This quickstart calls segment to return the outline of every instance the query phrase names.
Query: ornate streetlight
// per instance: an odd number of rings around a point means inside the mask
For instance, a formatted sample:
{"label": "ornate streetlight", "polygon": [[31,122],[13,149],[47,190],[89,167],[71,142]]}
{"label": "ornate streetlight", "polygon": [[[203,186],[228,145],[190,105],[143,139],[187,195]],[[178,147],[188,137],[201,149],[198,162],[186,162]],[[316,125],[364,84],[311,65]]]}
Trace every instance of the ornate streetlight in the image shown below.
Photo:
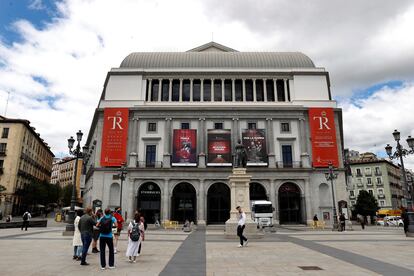
{"label": "ornate streetlight", "polygon": [[336,207],[336,203],[334,189],[333,180],[337,178],[338,174],[336,173],[334,173],[334,168],[332,162],[329,162],[329,172],[325,173],[326,180],[331,182],[331,186],[333,205],[333,229],[331,230],[335,231],[338,230],[338,223]]}
{"label": "ornate streetlight", "polygon": [[[407,143],[410,148],[410,150],[404,149],[402,145],[400,143],[400,132],[396,130],[394,130],[393,135],[394,138],[397,143],[396,151],[394,152],[392,151],[392,147],[389,143],[385,148],[386,152],[390,159],[391,160],[399,158],[400,160],[401,167],[404,185],[408,189],[408,185],[406,176],[406,172],[404,166],[403,157],[405,157],[409,155],[414,153],[414,139],[410,136],[406,139]],[[413,200],[414,196],[412,193],[411,195],[411,204],[413,204]],[[413,190],[411,189],[411,190],[413,194]]]}
{"label": "ornate streetlight", "polygon": [[[72,150],[73,146],[74,146],[75,140],[72,135],[68,140],[69,155],[70,154],[74,156],[75,156],[75,163],[74,178],[72,190],[72,195],[70,209],[68,216],[68,223],[66,226],[66,232],[73,232],[74,230],[75,208],[75,207],[77,200],[76,196],[77,194],[76,185],[78,166],[78,159],[85,155],[81,152],[81,150],[80,143],[82,139],[83,134],[80,129],[76,134],[76,138],[77,144],[74,150]],[[85,145],[83,148],[85,154],[86,154],[87,148]]]}
{"label": "ornate streetlight", "polygon": [[119,173],[117,174],[120,179],[121,179],[120,192],[120,202],[119,206],[122,210],[122,193],[123,181],[124,181],[126,177],[127,171],[126,162],[122,163]]}

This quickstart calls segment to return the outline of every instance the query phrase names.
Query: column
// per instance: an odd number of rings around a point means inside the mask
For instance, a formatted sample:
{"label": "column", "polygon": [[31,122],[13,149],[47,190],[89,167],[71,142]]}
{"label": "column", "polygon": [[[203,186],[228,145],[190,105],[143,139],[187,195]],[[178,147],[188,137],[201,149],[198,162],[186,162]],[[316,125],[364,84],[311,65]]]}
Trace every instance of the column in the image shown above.
{"label": "column", "polygon": [[237,142],[239,138],[238,131],[238,118],[232,118],[232,124],[231,135],[235,138],[231,137],[231,147],[233,154],[232,159],[232,163],[235,164],[235,153],[233,149],[234,149]]}
{"label": "column", "polygon": [[307,224],[312,223],[312,217],[313,219],[312,212],[311,200],[310,181],[307,177],[304,181],[305,191],[305,200],[306,208],[305,206],[306,212],[306,217],[305,222],[306,220]]}
{"label": "column", "polygon": [[158,102],[161,102],[162,85],[162,79],[159,79],[159,83],[158,94]]}
{"label": "column", "polygon": [[214,79],[211,79],[211,94],[210,92],[211,96],[210,102],[211,100],[211,102],[214,101]]}
{"label": "column", "polygon": [[253,101],[255,102],[257,101],[256,88],[256,79],[253,79]]}
{"label": "column", "polygon": [[149,87],[148,85],[148,102],[151,102],[152,96],[152,79],[149,79],[147,83],[148,83]]}
{"label": "column", "polygon": [[264,99],[264,102],[267,102],[267,92],[266,79],[264,79],[262,80],[263,84]]}
{"label": "column", "polygon": [[198,201],[197,199],[198,204],[197,205],[198,213],[197,224],[198,222],[198,227],[202,227],[206,225],[205,216],[206,211],[205,210],[205,200],[206,196],[205,194],[204,179],[200,179],[199,186]]}
{"label": "column", "polygon": [[126,200],[126,209],[122,209],[128,212],[128,218],[133,218],[135,209],[134,206],[135,198],[135,194],[134,189],[135,191],[134,183],[134,179],[132,178],[128,178],[128,181],[124,182],[124,184],[128,184],[128,187],[124,187],[123,191],[126,191],[123,194],[122,198]]}
{"label": "column", "polygon": [[246,93],[245,80],[247,79],[242,79],[242,84],[243,98],[243,102],[246,102]]}
{"label": "column", "polygon": [[299,118],[299,139],[300,139],[299,143],[300,155],[301,161],[301,165],[305,168],[310,168],[310,157],[307,148],[306,134],[305,125],[305,118]]}
{"label": "column", "polygon": [[226,101],[225,100],[225,90],[224,86],[225,80],[223,79],[221,79],[222,84],[221,88],[222,86],[222,92],[221,90],[222,98],[222,102]]}
{"label": "column", "polygon": [[274,92],[274,96],[275,102],[278,102],[277,93],[277,88],[276,81],[278,80],[274,79],[273,80]]}
{"label": "column", "polygon": [[275,180],[271,179],[273,180],[270,180],[270,198],[269,198],[272,203],[273,208],[274,206],[273,217],[274,219],[273,224],[279,224],[278,215],[278,204],[276,196],[275,186],[276,186]]}
{"label": "column", "polygon": [[193,102],[193,80],[191,77],[190,82],[190,102]]}
{"label": "column", "polygon": [[204,102],[204,90],[203,92],[204,88],[203,83],[205,81],[202,79],[200,79],[200,102]]}
{"label": "column", "polygon": [[182,102],[182,98],[184,97],[182,97],[183,89],[183,80],[182,78],[178,79],[180,80],[179,93],[179,102]]}
{"label": "column", "polygon": [[287,86],[287,80],[285,79],[283,79],[284,84],[284,88],[285,102],[288,101],[288,97]]}
{"label": "column", "polygon": [[205,138],[206,134],[205,123],[205,118],[199,118],[198,138],[198,154],[198,167],[200,168],[204,168],[206,167],[206,163],[205,144]]}
{"label": "column", "polygon": [[170,214],[169,210],[170,204],[169,185],[169,179],[165,178],[167,179],[164,179],[164,184],[162,192],[162,204],[161,217],[162,221],[169,220],[170,218]]}
{"label": "column", "polygon": [[169,93],[168,91],[169,95],[168,100],[170,103],[172,100],[172,85],[173,79],[169,79]]}
{"label": "column", "polygon": [[235,102],[236,101],[235,96],[235,79],[232,79],[232,101]]}
{"label": "column", "polygon": [[137,151],[138,153],[138,138],[139,140],[138,133],[138,122],[139,118],[134,116],[132,119],[132,132],[131,143],[132,143],[131,147],[131,151],[129,155],[129,158],[128,167],[135,167],[137,166],[138,156]]}
{"label": "column", "polygon": [[170,168],[171,166],[171,152],[170,148],[171,144],[171,124],[172,118],[165,118],[165,124],[164,147],[163,166],[165,168]]}
{"label": "column", "polygon": [[269,168],[276,168],[276,162],[274,150],[274,142],[273,129],[273,125],[272,118],[266,118],[267,124],[267,131],[268,149],[269,153],[268,156]]}

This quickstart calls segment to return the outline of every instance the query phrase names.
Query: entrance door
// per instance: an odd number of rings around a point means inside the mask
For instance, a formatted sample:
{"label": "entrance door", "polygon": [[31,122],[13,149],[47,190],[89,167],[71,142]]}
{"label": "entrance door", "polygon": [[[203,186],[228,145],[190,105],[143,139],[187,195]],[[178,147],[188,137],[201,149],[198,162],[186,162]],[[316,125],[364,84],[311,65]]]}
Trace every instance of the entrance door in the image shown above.
{"label": "entrance door", "polygon": [[222,183],[215,183],[208,189],[207,202],[207,224],[224,224],[230,217],[230,189],[226,184]]}
{"label": "entrance door", "polygon": [[250,182],[249,190],[250,198],[251,202],[253,200],[268,200],[268,199],[265,188],[259,183],[253,183],[255,182],[251,183]]}
{"label": "entrance door", "polygon": [[300,190],[296,184],[290,183],[284,183],[279,189],[278,197],[279,199],[279,214],[280,224],[297,224],[301,222],[301,203]]}
{"label": "entrance door", "polygon": [[178,221],[182,223],[186,220],[192,221],[196,222],[196,192],[194,188],[191,184],[187,183],[180,183],[174,188],[171,202],[172,204],[172,220]]}
{"label": "entrance door", "polygon": [[161,193],[159,186],[157,184],[150,182],[142,184],[138,192],[137,204],[137,208],[142,215],[143,213],[146,222],[154,224],[155,220],[160,220]]}

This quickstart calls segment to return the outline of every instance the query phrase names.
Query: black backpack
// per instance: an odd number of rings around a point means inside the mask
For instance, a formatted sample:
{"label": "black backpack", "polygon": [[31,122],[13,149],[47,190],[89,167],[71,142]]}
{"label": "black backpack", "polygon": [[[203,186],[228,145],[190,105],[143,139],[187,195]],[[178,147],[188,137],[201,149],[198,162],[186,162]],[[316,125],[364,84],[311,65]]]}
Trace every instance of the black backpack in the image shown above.
{"label": "black backpack", "polygon": [[23,216],[23,220],[26,221],[28,220],[28,214],[26,211]]}
{"label": "black backpack", "polygon": [[130,233],[130,239],[135,242],[139,240],[140,236],[139,224],[134,222],[132,222],[133,224],[133,226]]}
{"label": "black backpack", "polygon": [[99,230],[101,234],[108,234],[112,232],[112,217],[109,218],[109,219],[104,216],[103,216],[100,222]]}

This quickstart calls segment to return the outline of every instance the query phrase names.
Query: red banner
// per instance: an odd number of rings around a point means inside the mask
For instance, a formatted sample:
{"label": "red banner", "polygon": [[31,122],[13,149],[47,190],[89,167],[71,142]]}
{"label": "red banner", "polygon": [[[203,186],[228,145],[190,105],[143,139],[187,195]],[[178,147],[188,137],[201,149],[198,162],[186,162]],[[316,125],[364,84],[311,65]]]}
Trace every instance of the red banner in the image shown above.
{"label": "red banner", "polygon": [[101,158],[101,167],[114,167],[121,166],[123,162],[126,162],[127,146],[128,132],[128,128],[129,108],[104,108],[104,119],[102,139]]}
{"label": "red banner", "polygon": [[311,134],[312,148],[312,155],[313,167],[327,167],[330,161],[335,168],[339,166],[335,124],[334,117],[334,113],[332,108],[309,108],[309,117]]}
{"label": "red banner", "polygon": [[226,129],[220,130],[222,129],[208,129],[208,161],[207,166],[231,166],[232,164],[231,139],[231,131]]}
{"label": "red banner", "polygon": [[197,149],[196,140],[197,134],[196,130],[192,129],[175,129],[173,133],[173,153],[172,160],[173,158],[172,165],[175,166],[196,166],[197,164],[196,153]]}

